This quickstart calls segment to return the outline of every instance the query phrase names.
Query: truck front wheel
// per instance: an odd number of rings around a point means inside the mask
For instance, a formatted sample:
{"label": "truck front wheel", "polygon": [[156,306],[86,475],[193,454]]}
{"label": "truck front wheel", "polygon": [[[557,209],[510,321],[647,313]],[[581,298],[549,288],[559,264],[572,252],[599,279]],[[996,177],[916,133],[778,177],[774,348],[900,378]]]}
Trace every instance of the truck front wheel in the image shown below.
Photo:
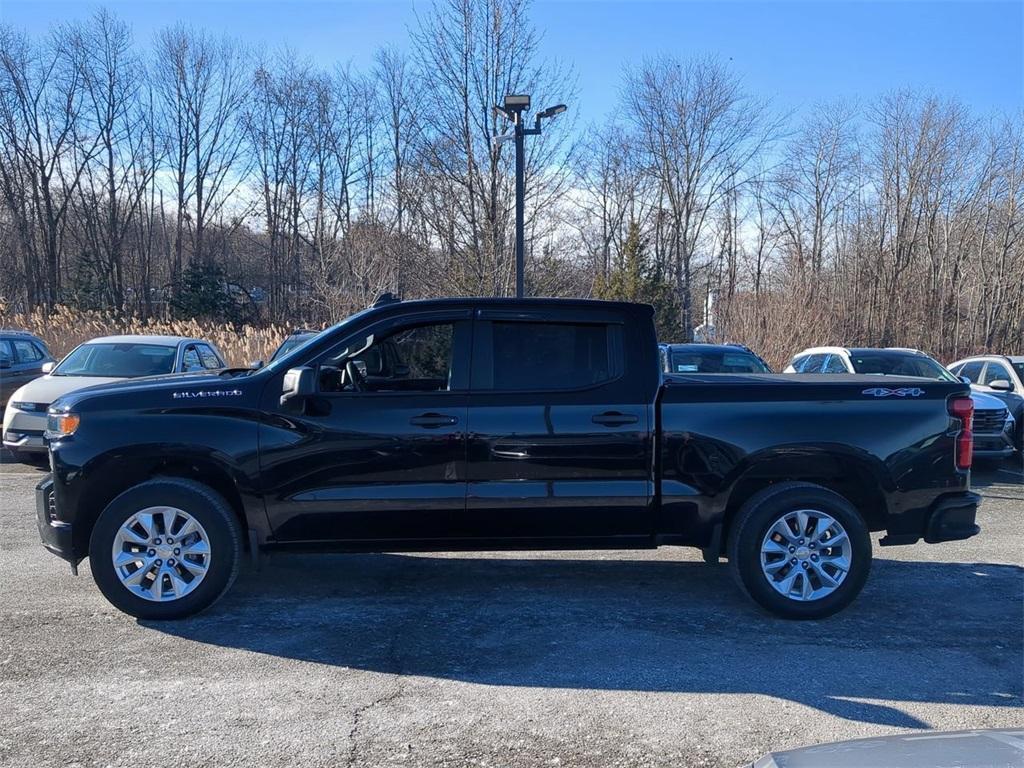
{"label": "truck front wheel", "polygon": [[238,520],[223,497],[202,483],[178,478],[156,478],[133,487],[116,497],[99,516],[90,539],[89,558],[94,580],[108,601],[121,611],[141,619],[177,619],[197,613],[211,605],[225,593],[237,576],[241,546]]}
{"label": "truck front wheel", "polygon": [[728,547],[730,567],[739,586],[753,600],[768,611],[787,619],[819,619],[834,614],[849,604],[861,590],[870,571],[871,547],[869,532],[861,516],[848,500],[829,489],[810,483],[784,482],[769,487],[755,494],[744,503],[730,529]]}

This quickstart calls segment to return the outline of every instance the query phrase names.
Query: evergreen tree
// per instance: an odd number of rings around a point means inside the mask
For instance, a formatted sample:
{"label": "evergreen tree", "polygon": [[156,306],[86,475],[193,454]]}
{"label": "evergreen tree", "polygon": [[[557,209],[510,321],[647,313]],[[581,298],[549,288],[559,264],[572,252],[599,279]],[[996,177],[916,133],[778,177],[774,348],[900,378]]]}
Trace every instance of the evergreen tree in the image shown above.
{"label": "evergreen tree", "polygon": [[636,302],[650,304],[655,308],[655,320],[659,341],[673,341],[682,336],[679,326],[680,306],[675,290],[658,265],[652,262],[647,253],[645,240],[641,236],[639,224],[635,221],[630,221],[626,242],[618,263],[605,275],[599,275],[595,285],[595,296],[604,299]]}
{"label": "evergreen tree", "polygon": [[174,314],[177,318],[199,318],[232,322],[237,320],[238,306],[227,289],[226,275],[221,267],[212,261],[194,258],[188,264],[182,276],[181,286],[170,303]]}

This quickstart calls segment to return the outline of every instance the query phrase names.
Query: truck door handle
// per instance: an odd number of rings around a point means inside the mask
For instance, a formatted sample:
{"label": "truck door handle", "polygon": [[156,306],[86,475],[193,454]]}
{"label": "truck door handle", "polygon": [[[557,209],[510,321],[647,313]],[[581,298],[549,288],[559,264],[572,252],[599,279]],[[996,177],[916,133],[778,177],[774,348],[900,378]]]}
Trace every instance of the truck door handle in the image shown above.
{"label": "truck door handle", "polygon": [[637,416],[614,411],[610,411],[592,416],[592,421],[597,424],[611,427],[637,423],[639,420]]}
{"label": "truck door handle", "polygon": [[415,417],[411,418],[409,423],[414,426],[418,426],[426,428],[436,428],[453,425],[458,423],[458,417],[435,413],[426,413]]}

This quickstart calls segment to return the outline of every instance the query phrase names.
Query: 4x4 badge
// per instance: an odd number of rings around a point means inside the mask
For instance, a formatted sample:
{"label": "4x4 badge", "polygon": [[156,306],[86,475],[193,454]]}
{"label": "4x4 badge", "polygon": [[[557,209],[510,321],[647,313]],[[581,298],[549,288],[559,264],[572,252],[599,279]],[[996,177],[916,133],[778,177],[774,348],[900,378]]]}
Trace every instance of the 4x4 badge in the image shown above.
{"label": "4x4 badge", "polygon": [[925,394],[925,390],[915,387],[892,388],[876,387],[863,390],[861,394],[877,397],[888,397],[892,396],[901,397],[918,397]]}

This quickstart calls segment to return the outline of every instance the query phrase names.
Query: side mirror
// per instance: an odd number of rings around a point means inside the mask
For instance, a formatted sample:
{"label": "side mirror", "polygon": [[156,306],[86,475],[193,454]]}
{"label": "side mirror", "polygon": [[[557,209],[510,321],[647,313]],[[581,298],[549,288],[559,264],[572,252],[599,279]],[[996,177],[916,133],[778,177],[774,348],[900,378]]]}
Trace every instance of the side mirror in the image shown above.
{"label": "side mirror", "polygon": [[1003,392],[1009,392],[1013,390],[1013,385],[1009,380],[1003,379],[997,379],[989,382],[988,386],[993,390]]}
{"label": "side mirror", "polygon": [[44,374],[48,374],[56,367],[56,363],[52,361],[44,363],[41,367],[41,372]]}
{"label": "side mirror", "polygon": [[299,399],[314,394],[315,390],[315,380],[314,369],[309,367],[300,367],[288,370],[284,376],[282,392],[280,399],[280,404],[285,406],[290,400]]}
{"label": "side mirror", "polygon": [[258,370],[264,367],[265,363],[261,358],[250,363],[250,369],[254,370]]}
{"label": "side mirror", "polygon": [[969,377],[965,376],[959,376],[959,380],[964,384],[969,385],[969,386],[974,383],[972,381]]}

